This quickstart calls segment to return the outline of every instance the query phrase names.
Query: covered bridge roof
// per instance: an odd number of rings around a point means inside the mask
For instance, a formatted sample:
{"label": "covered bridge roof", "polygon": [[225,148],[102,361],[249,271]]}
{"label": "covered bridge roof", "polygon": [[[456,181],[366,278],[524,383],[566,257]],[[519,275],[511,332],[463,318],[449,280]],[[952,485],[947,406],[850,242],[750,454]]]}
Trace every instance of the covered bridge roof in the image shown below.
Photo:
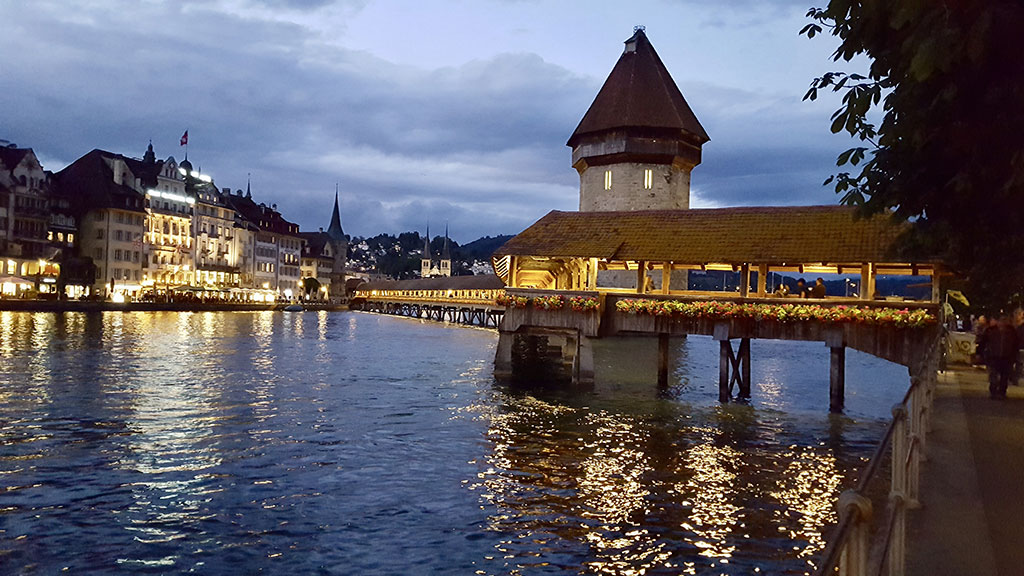
{"label": "covered bridge roof", "polygon": [[495,259],[506,255],[561,258],[600,258],[610,260],[669,262],[696,264],[711,263],[744,264],[895,262],[895,240],[907,227],[884,215],[858,219],[854,208],[842,206],[800,206],[796,207],[743,207],[712,209],[612,212],[570,212],[552,211],[496,251]]}
{"label": "covered bridge roof", "polygon": [[414,279],[408,280],[387,280],[367,282],[358,286],[357,290],[363,291],[372,290],[474,290],[502,289],[506,286],[495,274],[483,274],[481,275],[443,277]]}

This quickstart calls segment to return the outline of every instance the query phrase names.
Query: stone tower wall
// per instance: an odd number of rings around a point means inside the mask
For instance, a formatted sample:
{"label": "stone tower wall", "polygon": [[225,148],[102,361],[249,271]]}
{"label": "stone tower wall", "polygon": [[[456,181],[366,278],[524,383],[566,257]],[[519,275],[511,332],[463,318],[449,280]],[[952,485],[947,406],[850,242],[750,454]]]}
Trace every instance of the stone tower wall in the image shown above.
{"label": "stone tower wall", "polygon": [[[580,174],[580,211],[620,211],[688,209],[690,192],[690,169],[676,164],[671,165],[647,163],[618,163],[614,164],[586,167]],[[645,187],[646,169],[652,171],[651,189]],[[605,189],[606,173],[611,170],[611,189]]]}

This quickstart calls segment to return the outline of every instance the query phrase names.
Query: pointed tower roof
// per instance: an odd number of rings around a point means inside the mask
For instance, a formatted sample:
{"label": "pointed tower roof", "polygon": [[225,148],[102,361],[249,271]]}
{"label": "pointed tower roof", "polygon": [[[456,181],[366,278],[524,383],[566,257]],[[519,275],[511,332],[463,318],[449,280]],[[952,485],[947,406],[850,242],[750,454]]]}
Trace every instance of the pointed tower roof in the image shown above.
{"label": "pointed tower roof", "polygon": [[702,144],[710,139],[683,97],[679,89],[646,36],[644,29],[639,26],[632,37],[625,41],[625,49],[595,99],[570,138],[567,145],[576,146],[582,136],[602,132],[632,128],[681,131],[698,144]]}
{"label": "pointed tower roof", "polygon": [[430,245],[429,224],[426,229],[426,235],[424,240],[423,259],[431,259],[432,257]]}
{"label": "pointed tower roof", "polygon": [[446,222],[445,232],[445,236],[441,258],[443,260],[451,260],[449,241],[448,232],[448,226]]}
{"label": "pointed tower roof", "polygon": [[331,221],[327,233],[330,238],[336,242],[340,242],[344,240],[344,234],[341,223],[339,207],[339,194],[336,186],[336,194]]}
{"label": "pointed tower roof", "polygon": [[143,157],[143,161],[149,164],[155,164],[156,160],[155,153],[153,147],[151,139],[146,151]]}

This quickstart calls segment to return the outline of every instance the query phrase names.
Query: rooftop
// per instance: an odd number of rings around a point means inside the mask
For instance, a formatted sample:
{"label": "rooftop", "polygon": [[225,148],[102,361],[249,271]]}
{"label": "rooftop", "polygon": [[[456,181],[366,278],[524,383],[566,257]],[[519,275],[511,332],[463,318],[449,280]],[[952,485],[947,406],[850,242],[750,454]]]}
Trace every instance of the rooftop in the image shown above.
{"label": "rooftop", "polygon": [[743,207],[708,209],[614,212],[570,212],[552,211],[496,251],[495,258],[507,255],[562,258],[585,258],[701,264],[706,263],[751,264],[895,262],[895,242],[906,226],[884,215],[861,219],[850,206],[797,206],[793,207]]}
{"label": "rooftop", "polygon": [[595,99],[567,143],[574,147],[582,136],[619,129],[634,128],[680,131],[700,145],[710,139],[684,98],[682,94],[651,44],[642,28],[638,28],[632,37],[625,42],[626,47]]}

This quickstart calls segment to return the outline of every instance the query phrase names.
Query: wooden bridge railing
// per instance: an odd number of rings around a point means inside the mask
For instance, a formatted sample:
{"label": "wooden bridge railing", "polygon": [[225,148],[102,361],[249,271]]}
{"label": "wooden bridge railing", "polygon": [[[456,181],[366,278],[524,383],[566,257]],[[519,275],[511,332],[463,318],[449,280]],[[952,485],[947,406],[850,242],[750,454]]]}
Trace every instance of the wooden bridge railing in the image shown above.
{"label": "wooden bridge railing", "polygon": [[[841,576],[903,576],[905,572],[906,548],[907,510],[918,506],[920,463],[923,459],[936,383],[934,368],[937,364],[939,351],[937,344],[922,363],[930,368],[922,377],[911,378],[911,384],[902,401],[892,408],[893,418],[867,466],[861,474],[855,488],[841,493],[838,503],[840,520],[830,538],[814,576],[832,575],[837,573]],[[891,474],[886,517],[871,537],[874,524],[873,505],[866,492],[876,479],[886,451],[890,452]]]}

